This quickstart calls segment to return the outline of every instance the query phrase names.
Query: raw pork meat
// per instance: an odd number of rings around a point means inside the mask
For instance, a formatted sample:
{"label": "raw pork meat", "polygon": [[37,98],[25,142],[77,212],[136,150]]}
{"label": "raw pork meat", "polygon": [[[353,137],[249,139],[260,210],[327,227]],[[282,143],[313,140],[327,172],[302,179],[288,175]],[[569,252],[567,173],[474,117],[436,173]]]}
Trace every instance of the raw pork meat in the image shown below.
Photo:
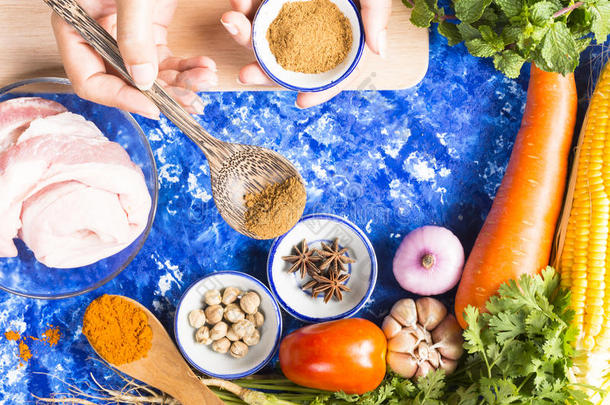
{"label": "raw pork meat", "polygon": [[[50,267],[70,268],[88,265],[122,250],[140,235],[146,225],[151,206],[151,200],[141,169],[133,163],[125,150],[118,144],[107,140],[95,125],[78,115],[63,111],[45,115],[32,107],[44,104],[41,99],[29,98],[19,103],[10,100],[10,109],[0,102],[0,114],[4,111],[19,117],[19,131],[12,130],[10,146],[0,153],[0,257],[12,257],[18,254],[12,238],[20,237],[34,253],[39,261]],[[17,118],[0,116],[0,124],[18,122]],[[0,134],[9,133],[0,125]]]}

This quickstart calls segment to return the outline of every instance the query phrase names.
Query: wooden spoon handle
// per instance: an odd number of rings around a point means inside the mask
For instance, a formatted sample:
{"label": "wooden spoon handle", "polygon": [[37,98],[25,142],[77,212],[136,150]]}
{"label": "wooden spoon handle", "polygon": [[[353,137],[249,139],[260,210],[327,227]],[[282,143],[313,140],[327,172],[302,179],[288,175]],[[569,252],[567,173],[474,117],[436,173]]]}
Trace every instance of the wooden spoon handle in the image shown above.
{"label": "wooden spoon handle", "polygon": [[[135,87],[134,83],[126,68],[115,39],[102,27],[74,0],[43,0],[53,11],[61,17],[71,26],[111,65],[124,77],[126,81]],[[229,145],[213,137],[162,88],[156,81],[150,90],[142,91],[166,116],[202,149],[209,161],[219,162],[226,158],[230,155]]]}

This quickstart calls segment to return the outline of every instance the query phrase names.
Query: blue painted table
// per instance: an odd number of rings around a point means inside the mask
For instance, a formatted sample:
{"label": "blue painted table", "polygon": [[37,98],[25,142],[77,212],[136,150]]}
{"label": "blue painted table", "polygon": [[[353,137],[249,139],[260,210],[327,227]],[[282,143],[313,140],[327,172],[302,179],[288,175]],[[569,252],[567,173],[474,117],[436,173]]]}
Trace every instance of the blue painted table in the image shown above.
{"label": "blue painted table", "polygon": [[[305,213],[328,212],[345,216],[365,230],[375,247],[379,263],[379,281],[372,298],[358,315],[379,322],[395,299],[409,295],[394,283],[391,266],[392,256],[402,237],[409,231],[424,224],[439,224],[454,230],[469,252],[504,172],[523,111],[528,77],[526,70],[519,80],[508,80],[493,69],[492,63],[469,56],[463,46],[451,48],[435,31],[431,35],[430,68],[424,80],[413,89],[393,92],[347,92],[322,106],[304,111],[295,108],[293,93],[209,93],[201,95],[207,107],[201,121],[210,132],[226,140],[262,145],[275,149],[294,162],[307,181],[309,198]],[[212,271],[229,269],[247,272],[265,280],[265,263],[270,241],[253,241],[233,231],[223,222],[211,199],[208,167],[201,152],[164,118],[158,123],[139,118],[152,146],[159,169],[160,192],[159,205],[153,229],[140,254],[124,272],[100,289],[78,297],[57,301],[40,301],[0,293],[0,331],[14,329],[28,335],[40,336],[49,323],[61,327],[62,339],[53,349],[32,342],[33,357],[27,366],[19,367],[15,343],[0,339],[0,403],[16,404],[34,400],[29,393],[40,395],[67,391],[64,383],[35,372],[50,373],[83,387],[92,371],[104,382],[117,382],[111,371],[92,364],[87,358],[94,355],[81,331],[82,312],[91,300],[104,293],[122,294],[136,299],[153,310],[167,328],[171,328],[175,307],[182,292],[195,280]],[[605,58],[603,47],[592,47],[584,54],[577,74],[582,117],[592,85]],[[301,325],[285,315],[286,333]],[[452,304],[450,292],[445,301]]]}

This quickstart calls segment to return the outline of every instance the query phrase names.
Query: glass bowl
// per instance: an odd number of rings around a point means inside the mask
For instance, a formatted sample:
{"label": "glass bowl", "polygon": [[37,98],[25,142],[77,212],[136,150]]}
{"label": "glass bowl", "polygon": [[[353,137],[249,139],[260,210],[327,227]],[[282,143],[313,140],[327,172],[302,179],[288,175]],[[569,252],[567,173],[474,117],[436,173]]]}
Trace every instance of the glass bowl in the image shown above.
{"label": "glass bowl", "polygon": [[139,125],[131,115],[118,109],[104,106],[82,99],[75,95],[71,85],[67,79],[55,78],[36,78],[15,83],[0,89],[0,102],[13,98],[27,96],[36,96],[56,101],[64,105],[69,111],[80,114],[95,124],[109,140],[114,141],[123,146],[133,160],[142,170],[148,190],[151,196],[151,208],[146,226],[142,234],[127,247],[118,253],[87,266],[68,269],[50,268],[37,261],[33,253],[19,240],[15,240],[18,250],[18,256],[11,258],[0,258],[0,289],[22,296],[43,299],[56,299],[70,297],[88,292],[99,287],[112,279],[127,267],[142,247],[151,229],[157,205],[158,193],[157,170],[151,148],[145,135]]}

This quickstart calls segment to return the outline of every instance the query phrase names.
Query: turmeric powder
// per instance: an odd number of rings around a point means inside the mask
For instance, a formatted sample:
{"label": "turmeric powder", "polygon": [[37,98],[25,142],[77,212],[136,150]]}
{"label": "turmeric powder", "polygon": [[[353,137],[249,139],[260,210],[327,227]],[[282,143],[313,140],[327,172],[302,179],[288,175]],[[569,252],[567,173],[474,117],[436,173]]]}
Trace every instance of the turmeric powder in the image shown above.
{"label": "turmeric powder", "polygon": [[55,345],[59,342],[61,335],[59,328],[49,325],[49,328],[43,333],[42,338],[40,338],[33,336],[22,335],[18,332],[13,330],[9,330],[4,333],[4,337],[9,341],[17,341],[17,356],[19,357],[20,365],[21,366],[27,363],[33,356],[30,346],[26,343],[26,339],[30,339],[32,341],[39,341],[50,346],[51,347]]}
{"label": "turmeric powder", "polygon": [[108,362],[115,365],[120,365],[135,361],[146,356],[152,345],[152,330],[148,323],[148,316],[143,310],[133,303],[119,296],[104,295],[91,302],[85,312],[83,323],[83,332],[97,353]]}

